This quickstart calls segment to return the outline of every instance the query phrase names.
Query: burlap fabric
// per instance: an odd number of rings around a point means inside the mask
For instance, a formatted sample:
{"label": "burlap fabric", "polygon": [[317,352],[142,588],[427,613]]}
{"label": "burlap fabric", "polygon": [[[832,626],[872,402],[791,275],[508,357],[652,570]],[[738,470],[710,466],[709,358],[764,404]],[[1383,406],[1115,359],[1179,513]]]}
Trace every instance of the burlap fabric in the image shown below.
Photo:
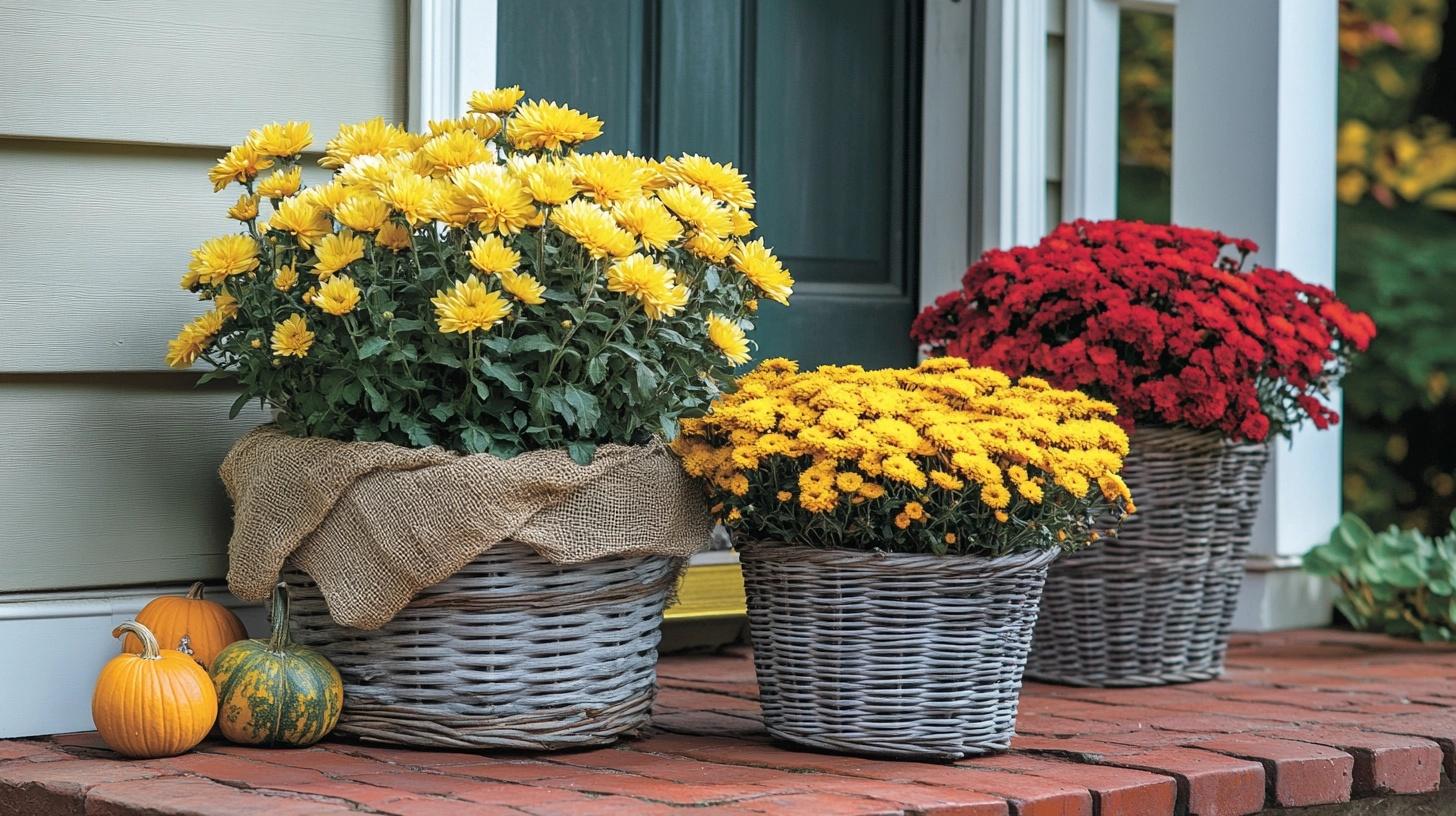
{"label": "burlap fabric", "polygon": [[693,483],[664,445],[600,447],[591,465],[577,465],[562,451],[536,451],[506,461],[489,455],[464,455],[439,448],[411,449],[390,444],[291,437],[269,425],[246,434],[232,447],[219,472],[236,509],[228,578],[231,591],[243,600],[260,601],[268,596],[286,559],[309,574],[319,586],[334,620],[345,626],[373,630],[385,624],[422,589],[445,580],[494,544],[508,539],[526,543],[551,562],[570,565],[609,556],[687,556],[707,545],[712,525],[700,487]]}

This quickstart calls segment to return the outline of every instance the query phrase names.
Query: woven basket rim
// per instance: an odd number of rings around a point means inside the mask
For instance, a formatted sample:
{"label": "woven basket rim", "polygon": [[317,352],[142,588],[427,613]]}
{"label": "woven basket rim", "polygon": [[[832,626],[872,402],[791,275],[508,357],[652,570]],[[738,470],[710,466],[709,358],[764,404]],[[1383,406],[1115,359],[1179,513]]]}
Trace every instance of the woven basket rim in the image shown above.
{"label": "woven basket rim", "polygon": [[943,555],[819,547],[761,539],[738,542],[734,545],[741,555],[766,561],[805,561],[830,566],[863,565],[869,564],[898,571],[912,571],[931,570],[953,572],[963,571],[1013,573],[1049,565],[1063,554],[1059,548],[1053,547],[995,556],[968,554],[949,554]]}

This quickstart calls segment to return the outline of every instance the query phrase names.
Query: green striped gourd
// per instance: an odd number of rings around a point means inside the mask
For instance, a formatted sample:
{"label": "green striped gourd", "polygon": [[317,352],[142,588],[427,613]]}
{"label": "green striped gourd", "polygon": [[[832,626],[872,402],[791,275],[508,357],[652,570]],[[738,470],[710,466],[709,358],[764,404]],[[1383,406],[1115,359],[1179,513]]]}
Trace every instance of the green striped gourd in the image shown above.
{"label": "green striped gourd", "polygon": [[216,686],[219,706],[218,724],[224,736],[235,743],[272,747],[305,747],[325,737],[337,724],[342,706],[343,686],[336,668],[319,652],[291,642],[289,632],[289,597],[286,583],[277,583],[272,598],[272,638],[240,640],[224,648],[213,661],[211,676]]}

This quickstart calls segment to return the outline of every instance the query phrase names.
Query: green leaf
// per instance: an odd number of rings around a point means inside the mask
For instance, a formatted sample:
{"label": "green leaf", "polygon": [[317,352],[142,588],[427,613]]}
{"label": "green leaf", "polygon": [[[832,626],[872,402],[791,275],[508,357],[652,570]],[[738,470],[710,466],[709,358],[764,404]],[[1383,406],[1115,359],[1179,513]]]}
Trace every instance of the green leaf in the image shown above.
{"label": "green leaf", "polygon": [[456,412],[454,406],[448,403],[438,403],[430,408],[428,413],[435,418],[443,422],[454,416]]}
{"label": "green leaf", "polygon": [[588,465],[592,462],[597,447],[595,443],[589,442],[575,441],[573,442],[568,442],[566,446],[570,457],[578,464],[583,466]]}
{"label": "green leaf", "polygon": [[361,360],[368,359],[377,355],[389,346],[390,342],[388,338],[382,337],[373,337],[366,340],[359,345],[357,357]]}
{"label": "green leaf", "polygon": [[587,364],[587,378],[590,383],[594,385],[599,384],[606,378],[607,369],[604,356],[597,355]]}
{"label": "green leaf", "polygon": [[478,366],[481,373],[503,384],[513,392],[520,393],[523,389],[522,383],[508,365],[500,362],[481,360]]}
{"label": "green leaf", "polygon": [[361,376],[358,381],[366,395],[368,395],[371,410],[381,413],[388,411],[389,407],[388,400],[373,382],[371,379]]}
{"label": "green leaf", "polygon": [[423,328],[425,324],[424,321],[411,318],[397,318],[389,323],[390,327],[393,331],[415,331]]}
{"label": "green leaf", "polygon": [[656,375],[645,363],[639,362],[635,367],[635,373],[638,391],[644,394],[650,393],[656,389],[658,383],[658,379]]}
{"label": "green leaf", "polygon": [[487,452],[490,448],[491,442],[490,435],[480,427],[472,424],[466,427],[461,433],[461,441],[467,452],[474,454]]}
{"label": "green leaf", "polygon": [[447,348],[436,346],[429,351],[426,355],[426,359],[432,362],[452,368],[464,368],[464,363],[456,353],[452,350]]}
{"label": "green leaf", "polygon": [[566,402],[575,410],[577,427],[584,433],[591,433],[600,417],[600,408],[598,400],[592,395],[580,389],[574,385],[566,385],[563,390],[563,396]]}
{"label": "green leaf", "polygon": [[556,351],[557,345],[544,336],[539,334],[530,334],[512,340],[508,351],[513,354],[524,352],[547,352]]}
{"label": "green leaf", "polygon": [[237,397],[229,409],[229,419],[236,418],[244,406],[253,399],[253,395],[245,392]]}

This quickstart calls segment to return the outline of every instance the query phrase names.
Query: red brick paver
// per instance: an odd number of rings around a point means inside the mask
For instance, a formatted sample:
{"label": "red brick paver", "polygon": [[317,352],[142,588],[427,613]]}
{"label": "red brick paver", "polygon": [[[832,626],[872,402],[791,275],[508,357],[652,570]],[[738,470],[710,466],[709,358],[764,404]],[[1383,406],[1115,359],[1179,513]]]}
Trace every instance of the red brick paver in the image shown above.
{"label": "red brick paver", "polygon": [[945,765],[874,760],[800,750],[771,740],[761,726],[751,657],[741,646],[718,655],[664,658],[654,732],[609,748],[543,755],[434,752],[338,741],[302,750],[267,750],[207,742],[185,757],[133,762],[115,756],[93,733],[0,741],[0,816],[186,816],[380,814],[395,816],[787,815],[838,816],[1232,816],[1271,808],[1337,804],[1355,799],[1426,793],[1456,776],[1456,649],[1338,631],[1305,631],[1235,638],[1226,675],[1217,681],[1154,689],[1083,689],[1028,683],[1012,752]]}

